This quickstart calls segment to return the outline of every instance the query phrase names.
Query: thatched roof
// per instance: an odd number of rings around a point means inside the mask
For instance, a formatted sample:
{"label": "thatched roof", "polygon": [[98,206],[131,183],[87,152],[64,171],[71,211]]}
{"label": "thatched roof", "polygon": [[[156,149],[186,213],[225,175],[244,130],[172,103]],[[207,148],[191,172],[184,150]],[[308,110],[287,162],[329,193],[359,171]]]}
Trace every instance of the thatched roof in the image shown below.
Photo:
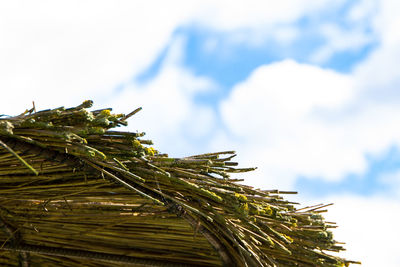
{"label": "thatched roof", "polygon": [[319,266],[344,266],[351,262],[323,252],[344,250],[334,239],[329,229],[335,226],[325,221],[321,215],[324,210],[322,205],[300,209],[282,197],[286,192],[259,190],[237,183],[241,180],[230,178],[229,174],[249,171],[253,169],[239,169],[231,160],[235,155],[233,151],[205,154],[182,158],[171,158],[151,148],[151,141],[143,139],[144,134],[111,130],[116,126],[126,125],[126,120],[138,110],[127,115],[111,114],[111,109],[88,111],[93,102],[87,101],[76,107],[39,111],[29,110],[18,116],[0,118],[0,266],[125,266],[129,264],[141,266]]}

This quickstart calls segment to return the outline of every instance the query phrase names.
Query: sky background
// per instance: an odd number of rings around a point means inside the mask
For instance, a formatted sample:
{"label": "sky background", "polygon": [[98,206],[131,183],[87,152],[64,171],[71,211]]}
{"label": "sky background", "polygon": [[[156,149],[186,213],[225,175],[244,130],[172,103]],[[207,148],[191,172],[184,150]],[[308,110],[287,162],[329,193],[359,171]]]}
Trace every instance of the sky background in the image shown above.
{"label": "sky background", "polygon": [[243,167],[258,166],[257,171],[242,175],[246,184],[266,189],[295,190],[300,194],[289,198],[305,204],[335,203],[324,217],[340,226],[334,232],[337,240],[346,242],[347,251],[341,254],[349,259],[362,261],[364,266],[400,266],[398,249],[400,209],[400,77],[400,1],[392,0],[346,1],[342,0],[220,1],[103,1],[0,1],[0,114],[16,115],[35,104],[37,110],[65,106],[76,106],[86,99],[95,100],[95,108],[112,107],[116,113],[127,113],[140,106],[144,109],[130,120],[127,131],[144,131],[159,150],[178,157],[214,151],[237,150],[237,159]]}

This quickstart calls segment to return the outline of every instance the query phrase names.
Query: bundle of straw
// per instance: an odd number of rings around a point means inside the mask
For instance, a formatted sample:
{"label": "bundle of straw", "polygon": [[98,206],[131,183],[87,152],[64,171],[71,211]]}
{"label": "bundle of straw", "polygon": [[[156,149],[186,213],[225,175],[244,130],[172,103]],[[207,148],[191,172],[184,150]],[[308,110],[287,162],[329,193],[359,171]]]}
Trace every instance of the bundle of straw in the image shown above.
{"label": "bundle of straw", "polygon": [[299,209],[295,208],[295,203],[285,200],[281,195],[294,193],[275,190],[260,190],[238,183],[242,180],[230,178],[230,173],[250,172],[253,168],[236,168],[237,163],[231,161],[236,152],[228,151],[205,154],[182,158],[172,158],[151,148],[152,141],[143,139],[143,133],[116,131],[110,129],[127,124],[126,120],[140,109],[127,115],[111,113],[111,109],[89,111],[93,101],[86,101],[79,106],[67,109],[63,107],[37,112],[31,109],[18,116],[0,118],[0,266],[122,266],[131,265],[145,266],[347,266],[353,262],[328,254],[343,250],[342,246],[334,240],[329,229],[335,227],[333,223],[326,222],[321,215],[325,206],[321,205]]}

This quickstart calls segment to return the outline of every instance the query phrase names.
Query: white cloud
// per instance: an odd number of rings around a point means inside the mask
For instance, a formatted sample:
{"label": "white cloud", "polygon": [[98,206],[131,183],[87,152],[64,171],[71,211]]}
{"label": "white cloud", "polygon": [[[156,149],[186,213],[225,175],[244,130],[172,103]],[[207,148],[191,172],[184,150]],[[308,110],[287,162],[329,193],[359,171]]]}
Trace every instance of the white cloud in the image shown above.
{"label": "white cloud", "polygon": [[[352,81],[350,77],[309,65],[299,64],[293,61],[287,60],[282,62],[261,67],[254,71],[247,80],[233,89],[229,98],[224,101],[221,106],[222,117],[229,131],[240,138],[238,142],[233,144],[246,158],[258,161],[252,163],[258,165],[264,177],[270,181],[271,176],[275,176],[276,185],[288,186],[293,182],[297,175],[322,176],[326,179],[336,179],[348,171],[361,171],[365,166],[362,154],[352,146],[348,146],[350,140],[346,138],[346,130],[342,128],[345,123],[341,121],[327,122],[323,113],[334,116],[349,105],[353,99],[355,93],[352,87]],[[253,181],[259,186],[263,184],[263,180]],[[283,173],[286,179],[281,178]]]}
{"label": "white cloud", "polygon": [[243,44],[260,47],[270,41],[276,41],[281,45],[287,45],[292,43],[301,33],[300,29],[295,25],[297,21],[305,17],[326,12],[341,6],[344,1],[320,0],[322,1],[302,0],[264,1],[262,0],[251,0],[249,1],[202,1],[202,5],[198,8],[193,21],[203,27],[226,34],[226,42],[229,44]]}
{"label": "white cloud", "polygon": [[373,19],[377,13],[378,14],[380,10],[379,11],[379,6],[382,1],[370,0],[361,0],[352,6],[347,15],[347,19],[353,23],[356,23],[365,22],[365,20],[373,20]]}
{"label": "white cloud", "polygon": [[398,75],[400,51],[400,33],[398,29],[400,26],[400,18],[395,10],[400,9],[400,2],[396,1],[381,1],[379,17],[377,16],[374,24],[375,29],[380,35],[380,43],[378,48],[374,50],[372,54],[361,64],[354,69],[354,74],[357,78],[358,87],[363,88],[364,92],[362,100],[367,102],[371,100],[378,101],[386,104],[398,105],[400,101],[399,86],[400,88],[400,76]]}
{"label": "white cloud", "polygon": [[215,115],[214,111],[209,107],[199,105],[194,103],[194,98],[197,93],[215,89],[216,85],[210,80],[205,78],[195,76],[191,73],[180,66],[182,46],[184,44],[184,40],[178,38],[172,44],[166,60],[164,62],[158,75],[152,80],[147,83],[143,84],[133,82],[125,87],[122,91],[114,95],[111,101],[111,106],[117,107],[116,111],[126,113],[138,106],[143,106],[143,111],[131,118],[129,129],[133,130],[146,131],[147,137],[155,142],[156,148],[163,152],[173,151],[174,155],[170,156],[187,156],[195,151],[198,151],[199,147],[196,142],[210,135],[212,131],[216,126]]}
{"label": "white cloud", "polygon": [[366,155],[377,155],[393,145],[400,145],[400,108],[376,102],[358,104],[358,97],[364,93],[361,88],[356,87],[355,76],[341,74],[288,60],[257,68],[247,80],[233,89],[230,96],[221,105],[221,113],[227,129],[236,137],[230,144],[242,153],[245,163],[259,166],[262,179],[258,177],[250,181],[253,185],[264,186],[272,181],[277,187],[290,188],[298,175],[333,180],[343,179],[346,174],[353,173],[363,174],[367,166]]}
{"label": "white cloud", "polygon": [[[167,8],[170,3],[152,3],[140,4],[130,1],[119,1],[118,4],[107,1],[63,1],[22,2],[14,1],[12,2],[2,2],[0,6],[0,60],[0,88],[2,95],[0,105],[10,113],[16,113],[30,104],[33,99],[42,107],[78,104],[83,99],[89,98],[100,99],[109,95],[115,87],[129,80],[153,60],[168,41],[175,28],[186,20],[193,9],[189,4],[181,4],[179,10]],[[157,4],[161,8],[154,8]]]}
{"label": "white cloud", "polygon": [[198,18],[201,23],[214,29],[219,29],[225,31],[232,31],[240,29],[256,29],[260,30],[264,27],[276,24],[287,23],[291,23],[305,15],[309,14],[318,10],[330,8],[340,5],[343,1],[337,1],[325,0],[321,1],[303,0],[266,1],[261,0],[239,1],[229,1],[208,1],[198,13]]}
{"label": "white cloud", "polygon": [[324,203],[334,202],[335,204],[328,208],[328,212],[323,216],[329,221],[337,222],[338,228],[333,231],[335,239],[345,243],[346,251],[340,253],[339,256],[354,260],[361,261],[363,267],[373,267],[377,266],[394,267],[400,266],[400,256],[398,252],[398,239],[400,235],[400,230],[398,226],[400,205],[400,200],[389,200],[386,196],[367,197],[345,196],[332,196],[329,200],[325,200]]}
{"label": "white cloud", "polygon": [[352,52],[357,50],[374,41],[374,37],[371,33],[367,33],[363,27],[353,27],[350,29],[342,29],[334,23],[331,23],[322,25],[319,30],[327,43],[315,51],[312,55],[310,59],[312,62],[319,63],[323,63],[330,59],[334,53],[348,51]]}
{"label": "white cloud", "polygon": [[384,4],[385,0],[378,1],[374,0],[363,0],[355,2],[348,2],[347,5],[352,5],[346,10],[344,10],[345,14],[341,14],[337,20],[319,23],[316,26],[317,31],[324,39],[324,44],[311,54],[310,61],[319,64],[327,62],[336,52],[355,52],[370,44],[378,43],[381,33],[381,29],[378,28],[376,24],[382,14],[381,7]]}
{"label": "white cloud", "polygon": [[115,87],[130,82],[131,78],[152,62],[169,41],[174,30],[181,26],[193,23],[209,27],[214,30],[245,33],[244,40],[251,42],[252,37],[265,38],[265,29],[273,29],[273,25],[280,25],[286,29],[276,36],[279,40],[288,41],[296,35],[295,31],[286,25],[304,15],[325,7],[329,0],[316,2],[308,0],[271,2],[259,1],[224,2],[206,1],[170,1],[166,2],[152,1],[141,3],[130,1],[118,1],[118,4],[108,1],[42,1],[38,2],[14,1],[0,3],[0,78],[0,91],[3,96],[0,100],[0,106],[10,114],[15,114],[32,105],[30,101],[35,100],[38,108],[63,105],[75,105],[83,99],[91,98],[95,100],[106,101],[112,94]]}
{"label": "white cloud", "polygon": [[[312,54],[310,60],[315,63],[323,63],[330,59],[335,52],[355,51],[362,48],[366,45],[375,43],[380,46],[375,53],[384,53],[379,50],[389,50],[391,46],[394,53],[398,53],[397,47],[400,42],[400,35],[397,30],[400,26],[400,19],[397,11],[400,7],[400,2],[391,0],[362,0],[353,5],[341,19],[345,22],[342,26],[335,21],[318,26],[318,30],[324,38],[326,43]],[[380,68],[382,69],[389,70],[389,68]],[[393,55],[392,59],[397,58]]]}
{"label": "white cloud", "polygon": [[400,35],[398,31],[397,31],[400,21],[397,10],[400,8],[400,2],[391,0],[382,0],[378,2],[378,8],[377,6],[378,13],[373,22],[374,30],[380,33],[382,43],[389,44],[394,44],[400,42]]}
{"label": "white cloud", "polygon": [[[228,133],[219,132],[214,144],[220,142],[234,147],[243,154],[243,161],[247,164],[259,166],[258,174],[248,182],[261,187],[267,187],[271,184],[281,188],[291,188],[296,178],[300,175],[331,180],[343,179],[347,174],[353,173],[362,174],[367,166],[366,156],[371,155],[377,156],[383,154],[390,147],[394,145],[400,146],[400,97],[398,90],[400,79],[396,70],[399,69],[400,35],[393,26],[385,27],[386,23],[398,25],[400,20],[394,11],[399,4],[389,1],[381,1],[379,11],[374,18],[375,31],[382,37],[381,45],[363,62],[356,67],[353,73],[345,75],[315,67],[290,61],[285,61],[261,67],[253,71],[248,79],[233,89],[229,97],[221,105],[221,111]],[[353,17],[368,16],[368,3],[361,2],[361,11],[356,11],[357,4],[353,9]],[[346,38],[347,34],[339,31],[335,39]],[[223,141],[230,138],[231,142]]]}

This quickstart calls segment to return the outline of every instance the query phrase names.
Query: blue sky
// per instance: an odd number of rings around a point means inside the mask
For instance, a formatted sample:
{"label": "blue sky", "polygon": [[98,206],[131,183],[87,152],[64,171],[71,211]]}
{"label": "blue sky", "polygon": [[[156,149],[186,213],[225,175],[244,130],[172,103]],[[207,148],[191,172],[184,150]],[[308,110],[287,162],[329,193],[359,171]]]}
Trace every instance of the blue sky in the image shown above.
{"label": "blue sky", "polygon": [[[291,58],[304,63],[313,63],[310,58],[313,52],[320,48],[329,41],[315,25],[330,23],[344,30],[357,27],[345,19],[347,13],[360,1],[349,1],[341,5],[337,6],[321,14],[310,14],[300,17],[291,24],[302,33],[289,42],[284,44],[272,38],[268,38],[268,32],[265,33],[265,39],[261,45],[252,45],[244,42],[233,44],[229,42],[229,32],[217,31],[191,24],[181,26],[173,32],[172,38],[182,35],[186,41],[184,49],[184,66],[191,69],[198,75],[205,75],[213,78],[224,88],[230,88],[235,84],[246,79],[252,71],[259,66],[282,60],[286,58]],[[358,47],[335,52],[326,62],[318,62],[320,67],[328,68],[345,73],[351,71],[352,67],[364,59],[378,44],[379,40],[373,38]],[[167,52],[168,44],[152,64],[140,77],[150,77],[156,73]],[[372,35],[371,21],[366,20],[360,29],[363,33]],[[206,47],[209,42],[214,43],[211,48]]]}
{"label": "blue sky", "polygon": [[[45,2],[41,4],[18,1],[0,3],[0,106],[0,114],[16,114],[31,107],[33,100],[38,109],[76,105],[86,99],[94,99],[96,108],[113,107],[116,112],[128,113],[140,105],[144,109],[130,121],[129,131],[144,131],[159,150],[177,156],[229,149],[237,150],[240,166],[257,166],[258,170],[243,176],[246,183],[258,187],[300,191],[296,198],[302,203],[335,202],[327,217],[340,225],[336,232],[337,239],[348,243],[348,257],[362,260],[365,266],[382,266],[381,258],[386,259],[385,266],[400,266],[400,258],[395,250],[399,233],[395,224],[400,217],[392,211],[400,208],[400,96],[398,87],[400,83],[400,35],[399,2],[392,0],[335,1],[331,0],[233,1],[186,1],[172,0],[166,3],[148,1],[140,5],[130,1],[120,1],[120,6],[105,0]],[[387,216],[385,230],[371,232],[379,222],[369,216],[371,207],[378,209]],[[384,244],[378,254],[371,244]],[[366,238],[362,231],[370,231]]]}
{"label": "blue sky", "polygon": [[[309,18],[302,18],[294,24],[299,28],[301,35],[290,43],[282,45],[275,40],[267,40],[261,45],[256,46],[243,43],[229,44],[227,33],[216,32],[194,26],[184,26],[176,30],[172,35],[171,39],[179,37],[185,39],[185,44],[183,48],[183,65],[192,71],[197,75],[210,77],[216,81],[221,88],[219,93],[214,95],[200,97],[206,103],[215,105],[217,101],[224,97],[234,85],[245,80],[253,70],[262,65],[268,64],[290,58],[303,63],[313,63],[310,58],[313,52],[324,45],[327,41],[320,33],[316,32]],[[365,59],[377,44],[377,39],[372,41],[354,49],[335,52],[327,61],[315,64],[323,68],[333,69],[339,72],[348,73],[352,70],[353,66]],[[144,82],[153,78],[160,70],[163,61],[166,57],[170,43],[168,43],[160,52],[156,59],[145,70],[135,77],[140,82]],[[338,27],[346,27],[346,23],[338,23]],[[212,42],[213,46],[208,48],[207,44]],[[364,30],[368,33],[368,28]],[[336,23],[334,20],[329,22]]]}
{"label": "blue sky", "polygon": [[[290,58],[298,62],[309,64],[347,74],[351,73],[353,67],[365,60],[378,45],[380,41],[373,39],[355,48],[334,52],[329,58],[322,62],[313,62],[311,58],[313,53],[325,45],[329,41],[315,27],[315,23],[332,23],[340,28],[350,28],[354,26],[341,19],[353,5],[347,4],[329,12],[322,17],[305,16],[298,19],[294,24],[302,34],[289,43],[283,45],[276,40],[267,37],[262,44],[256,45],[240,42],[233,44],[229,42],[229,33],[214,31],[194,25],[181,26],[174,31],[169,42],[164,46],[152,63],[133,79],[139,83],[145,83],[155,78],[161,70],[163,63],[166,59],[170,48],[176,38],[183,39],[181,65],[198,76],[207,76],[218,84],[217,90],[197,93],[194,98],[195,102],[217,109],[221,100],[226,98],[233,86],[246,80],[252,72],[258,67]],[[349,173],[340,181],[327,181],[313,177],[299,175],[296,181],[295,189],[305,194],[321,196],[337,192],[344,193],[352,193],[366,196],[388,190],[388,185],[384,185],[379,179],[381,174],[398,170],[400,165],[396,147],[395,146],[381,158],[368,158],[368,168],[364,173],[358,174]],[[365,34],[372,34],[367,21],[363,29]]]}

